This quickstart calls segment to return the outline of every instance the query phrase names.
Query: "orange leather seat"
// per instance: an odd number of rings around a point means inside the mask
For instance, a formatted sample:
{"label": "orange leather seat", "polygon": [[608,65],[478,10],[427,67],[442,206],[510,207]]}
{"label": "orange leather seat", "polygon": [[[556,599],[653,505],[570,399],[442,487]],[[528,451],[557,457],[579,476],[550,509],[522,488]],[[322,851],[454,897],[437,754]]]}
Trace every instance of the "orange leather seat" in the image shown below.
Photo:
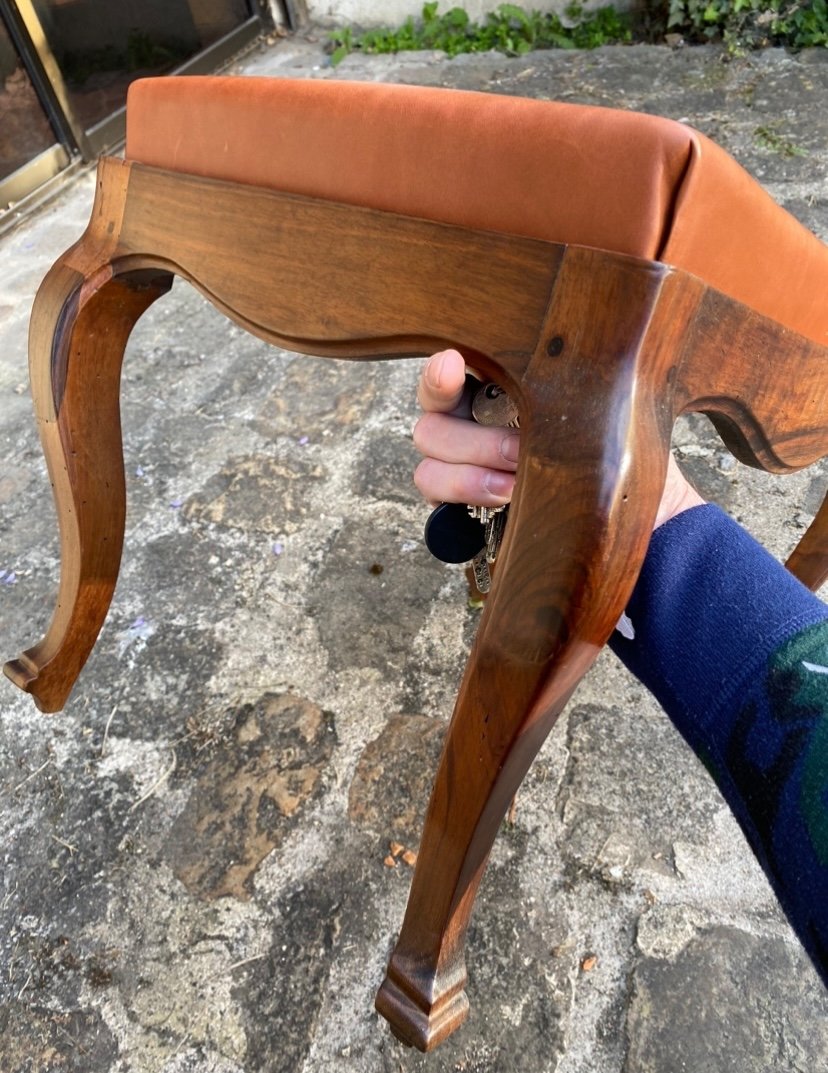
{"label": "orange leather seat", "polygon": [[231,77],[141,79],[129,89],[126,159],[161,168],[338,201],[468,227],[604,249],[670,264],[699,276],[715,288],[821,344],[828,342],[828,249],[779,206],[730,156],[701,134],[680,123],[631,112],[459,91],[394,85]]}

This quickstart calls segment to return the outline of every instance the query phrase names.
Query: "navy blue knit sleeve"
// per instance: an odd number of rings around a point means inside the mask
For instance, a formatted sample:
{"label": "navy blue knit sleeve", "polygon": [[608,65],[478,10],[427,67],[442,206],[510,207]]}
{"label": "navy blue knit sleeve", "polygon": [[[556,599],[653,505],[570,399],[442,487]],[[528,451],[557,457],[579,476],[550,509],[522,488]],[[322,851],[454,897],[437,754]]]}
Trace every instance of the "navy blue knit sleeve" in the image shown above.
{"label": "navy blue knit sleeve", "polygon": [[644,567],[627,610],[630,638],[616,631],[609,644],[624,663],[654,695],[693,750],[711,772],[764,869],[789,920],[828,986],[828,608],[718,508],[709,504],[683,512],[654,532]]}

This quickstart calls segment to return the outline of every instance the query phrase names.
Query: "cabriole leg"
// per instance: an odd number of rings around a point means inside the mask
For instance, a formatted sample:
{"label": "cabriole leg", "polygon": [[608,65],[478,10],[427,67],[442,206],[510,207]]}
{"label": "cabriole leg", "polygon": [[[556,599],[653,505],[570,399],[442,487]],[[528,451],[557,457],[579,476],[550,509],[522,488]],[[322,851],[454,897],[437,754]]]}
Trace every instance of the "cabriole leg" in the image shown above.
{"label": "cabriole leg", "polygon": [[643,343],[659,282],[621,273],[606,288],[619,305],[589,323],[587,312],[602,305],[590,294],[595,268],[587,258],[581,272],[573,270],[559,282],[541,349],[532,360],[523,385],[521,467],[501,561],[456,704],[432,794],[403,927],[377,999],[377,1007],[401,1041],[429,1051],[459,1026],[467,1013],[463,943],[476,892],[496,833],[512,798],[551,727],[623,612],[646,552],[666,473],[672,415],[659,351],[645,353]]}
{"label": "cabriole leg", "polygon": [[[467,1011],[463,941],[473,902],[493,841],[511,801],[550,729],[621,615],[644,555],[659,496],[657,488],[643,490],[615,475],[615,512],[625,496],[636,496],[639,516],[620,519],[611,533],[599,505],[566,519],[574,537],[569,569],[559,556],[566,537],[560,528],[568,480],[586,479],[583,473],[557,474],[564,484],[545,508],[537,507],[555,475],[529,458],[530,472],[521,493],[543,538],[507,548],[455,709],[433,791],[404,924],[376,1004],[401,1040],[428,1051],[463,1022]],[[626,547],[622,558],[612,548],[621,543]],[[667,443],[657,466],[666,466]],[[526,514],[509,522],[527,524]]]}
{"label": "cabriole leg", "polygon": [[[90,279],[60,260],[47,277],[38,294],[32,316],[29,345],[32,392],[59,520],[61,544],[61,572],[57,606],[47,634],[39,643],[5,666],[5,673],[20,688],[32,694],[39,709],[50,713],[62,708],[103,624],[117,580],[125,523],[125,491],[119,405],[120,372],[125,346],[132,327],[149,305],[168,290],[172,278],[166,273],[137,273],[113,279],[111,269],[104,265]],[[72,254],[77,263],[83,243]]]}

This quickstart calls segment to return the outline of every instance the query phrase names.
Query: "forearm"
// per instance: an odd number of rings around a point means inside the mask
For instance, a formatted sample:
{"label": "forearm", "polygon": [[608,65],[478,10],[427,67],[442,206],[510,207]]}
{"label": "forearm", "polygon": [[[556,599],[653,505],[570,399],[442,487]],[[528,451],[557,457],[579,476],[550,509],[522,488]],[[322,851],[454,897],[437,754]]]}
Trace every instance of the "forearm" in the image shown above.
{"label": "forearm", "polygon": [[654,532],[645,565],[627,611],[635,636],[630,640],[615,632],[610,646],[656,698],[716,780],[768,876],[785,911],[827,984],[828,978],[828,609],[718,508],[704,505],[679,515]]}

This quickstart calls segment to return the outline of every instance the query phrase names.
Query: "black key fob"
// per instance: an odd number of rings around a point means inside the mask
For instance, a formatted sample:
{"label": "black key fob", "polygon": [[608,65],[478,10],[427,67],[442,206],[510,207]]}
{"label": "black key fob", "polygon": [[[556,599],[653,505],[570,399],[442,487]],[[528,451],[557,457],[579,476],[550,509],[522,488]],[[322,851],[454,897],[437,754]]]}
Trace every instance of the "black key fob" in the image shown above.
{"label": "black key fob", "polygon": [[447,563],[464,563],[472,560],[485,545],[485,527],[481,522],[471,516],[466,505],[459,503],[443,503],[432,511],[427,520],[425,527],[425,543],[430,553],[438,559]]}

